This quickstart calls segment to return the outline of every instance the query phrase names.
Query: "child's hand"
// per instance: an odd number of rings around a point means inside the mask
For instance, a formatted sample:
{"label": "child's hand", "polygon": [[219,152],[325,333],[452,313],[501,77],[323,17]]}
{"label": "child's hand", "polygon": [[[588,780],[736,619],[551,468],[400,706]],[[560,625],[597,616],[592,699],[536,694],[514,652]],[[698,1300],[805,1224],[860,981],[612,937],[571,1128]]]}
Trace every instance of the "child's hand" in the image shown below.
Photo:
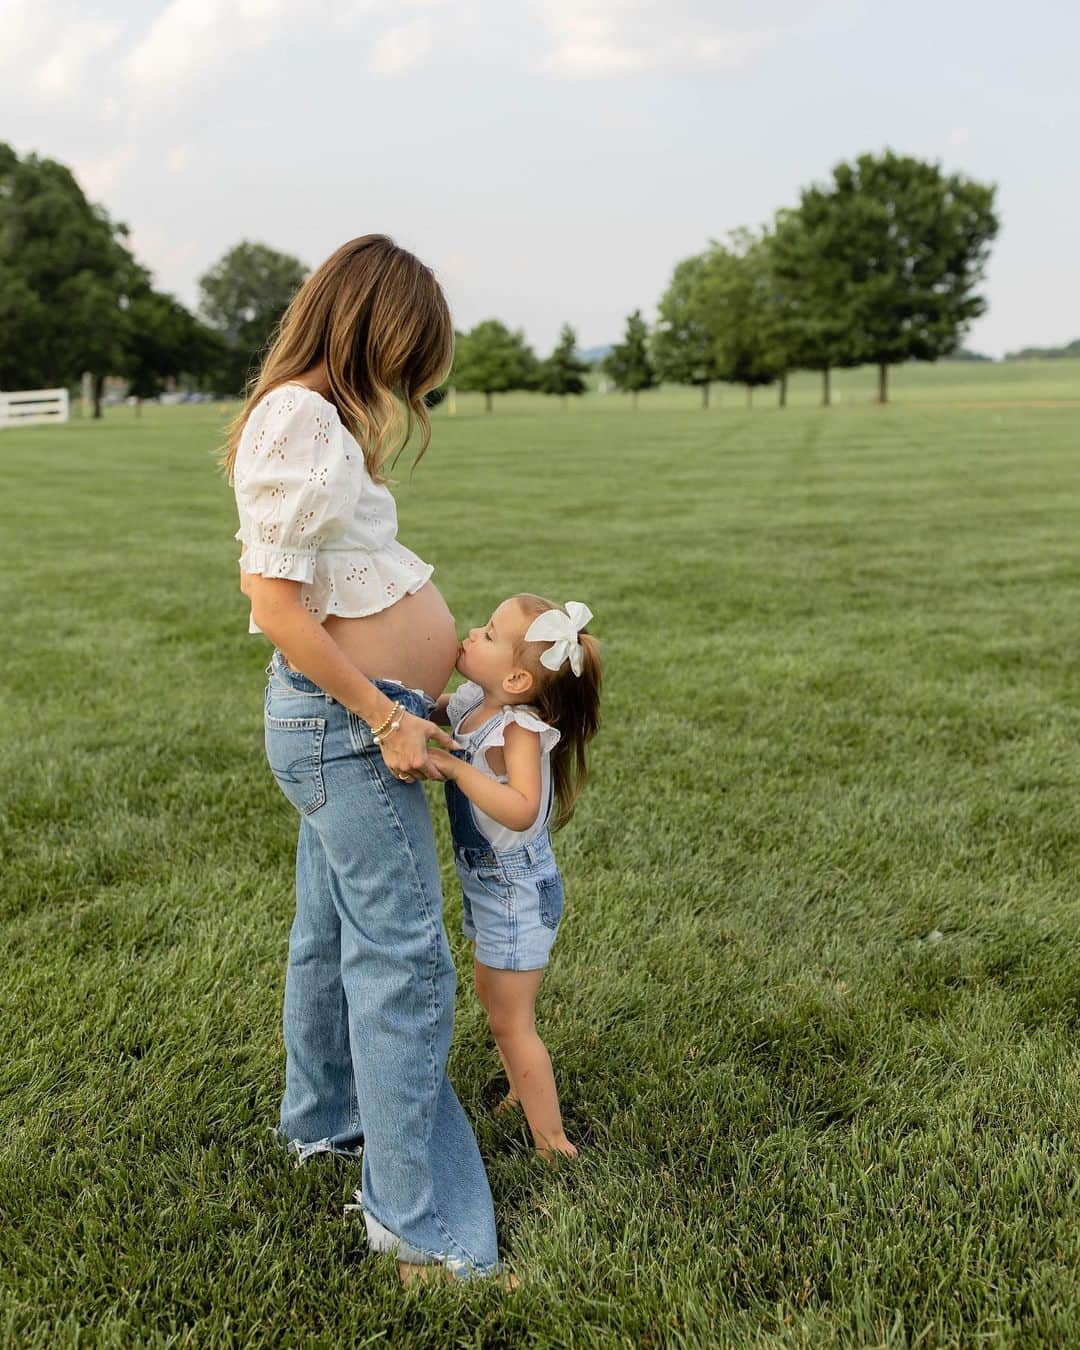
{"label": "child's hand", "polygon": [[428,759],[439,771],[444,780],[452,780],[456,775],[460,762],[455,756],[442,749],[434,747],[428,747]]}

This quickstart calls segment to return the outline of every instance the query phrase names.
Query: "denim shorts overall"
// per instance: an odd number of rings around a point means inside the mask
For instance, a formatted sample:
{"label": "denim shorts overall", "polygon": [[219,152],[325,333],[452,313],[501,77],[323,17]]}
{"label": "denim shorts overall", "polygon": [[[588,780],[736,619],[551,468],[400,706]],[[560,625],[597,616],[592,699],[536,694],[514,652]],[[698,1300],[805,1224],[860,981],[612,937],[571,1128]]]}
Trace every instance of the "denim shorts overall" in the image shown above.
{"label": "denim shorts overall", "polygon": [[[456,869],[463,891],[463,931],[476,945],[476,959],[490,968],[519,971],[545,968],[561,921],[564,904],[564,884],[554,856],[548,825],[552,806],[549,800],[544,827],[535,838],[513,849],[496,850],[478,826],[471,802],[454,782],[446,781],[444,785]],[[466,736],[479,743],[499,715]],[[459,750],[454,756],[468,762],[468,750]]]}

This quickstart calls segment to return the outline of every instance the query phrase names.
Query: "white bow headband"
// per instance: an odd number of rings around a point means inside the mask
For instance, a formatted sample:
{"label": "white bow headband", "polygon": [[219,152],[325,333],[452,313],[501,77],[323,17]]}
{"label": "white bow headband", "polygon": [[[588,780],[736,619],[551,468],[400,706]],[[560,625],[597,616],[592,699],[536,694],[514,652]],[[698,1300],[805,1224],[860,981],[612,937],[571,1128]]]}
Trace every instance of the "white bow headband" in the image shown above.
{"label": "white bow headband", "polygon": [[584,664],[584,647],[578,640],[579,633],[593,617],[592,612],[582,602],[570,601],[565,604],[565,612],[554,608],[546,611],[534,619],[524,635],[526,641],[547,641],[552,644],[540,656],[540,662],[549,669],[557,671],[568,657],[575,676],[581,676]]}

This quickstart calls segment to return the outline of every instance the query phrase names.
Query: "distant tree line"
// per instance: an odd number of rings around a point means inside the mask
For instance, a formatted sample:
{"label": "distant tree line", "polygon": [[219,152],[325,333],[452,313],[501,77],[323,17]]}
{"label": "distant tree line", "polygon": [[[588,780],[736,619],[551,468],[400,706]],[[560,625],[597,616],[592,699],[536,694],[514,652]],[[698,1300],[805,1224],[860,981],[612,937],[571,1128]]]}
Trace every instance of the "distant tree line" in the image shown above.
{"label": "distant tree line", "polygon": [[998,225],[993,188],[956,175],[945,175],[938,166],[888,152],[835,166],[830,183],[805,188],[796,207],[779,211],[770,226],[757,231],[741,229],[677,264],[659,306],[656,326],[644,344],[640,312],[629,316],[625,338],[605,362],[615,385],[634,394],[659,379],[700,387],[705,406],[715,380],[745,385],[749,402],[755,386],[776,384],[783,406],[790,372],[816,370],[822,376],[822,403],[830,402],[830,374],[835,369],[870,363],[878,367],[878,400],[887,401],[889,367],[908,360],[934,360],[955,352],[972,321],[985,311],[986,301],[976,293]]}
{"label": "distant tree line", "polygon": [[[887,152],[836,166],[828,183],[803,189],[797,206],[779,211],[770,225],[757,231],[740,229],[675,266],[651,332],[639,309],[629,315],[624,336],[605,357],[602,367],[615,386],[633,397],[663,380],[699,387],[705,407],[714,381],[744,384],[749,401],[756,386],[776,385],[783,405],[789,373],[799,369],[819,371],[826,404],[833,369],[867,363],[878,365],[878,399],[886,400],[888,368],[898,362],[960,354],[961,337],[986,304],[977,292],[997,226],[993,189],[913,158]],[[87,199],[66,166],[0,145],[0,388],[75,385],[86,371],[93,375],[97,413],[106,375],[123,375],[135,397],[150,397],[175,380],[228,395],[242,392],[307,268],[299,259],[252,241],[237,243],[199,279],[199,310],[193,315],[174,297],[159,290],[128,248],[128,229]],[[522,333],[491,317],[456,335],[455,360],[446,385],[482,393],[489,411],[495,394],[519,388],[565,398],[585,392],[588,368],[577,354],[574,330],[566,323],[550,356],[538,359]],[[1080,342],[1052,354],[1078,354]],[[1012,357],[1052,353],[1028,348]]]}
{"label": "distant tree line", "polygon": [[1039,347],[1033,346],[1006,353],[1005,360],[1063,359],[1080,358],[1080,338],[1057,347]]}
{"label": "distant tree line", "polygon": [[493,394],[515,390],[532,390],[561,397],[564,403],[567,396],[583,394],[587,388],[585,377],[589,368],[576,354],[576,335],[570,324],[564,324],[552,353],[546,359],[540,360],[529,346],[521,330],[511,330],[498,319],[486,319],[468,331],[455,333],[455,361],[446,383],[460,390],[484,393],[486,410],[491,412]]}
{"label": "distant tree line", "polygon": [[[756,386],[776,385],[784,406],[789,375],[798,369],[821,372],[822,402],[828,405],[833,370],[871,363],[878,368],[877,400],[887,402],[889,367],[910,360],[934,360],[955,354],[977,360],[961,348],[962,337],[987,304],[977,292],[999,224],[994,208],[995,189],[920,160],[888,151],[836,165],[829,182],[803,189],[797,206],[779,211],[770,225],[757,231],[742,228],[675,266],[651,332],[639,309],[628,317],[624,337],[601,362],[606,375],[637,404],[637,394],[664,380],[699,387],[706,407],[715,381],[745,385],[749,404]],[[491,318],[458,338],[458,355],[449,381],[459,388],[482,391],[490,411],[493,393],[514,389],[541,389],[562,394],[580,392],[580,377],[565,364],[573,355],[565,327],[560,345],[546,363],[538,362],[520,333]]]}

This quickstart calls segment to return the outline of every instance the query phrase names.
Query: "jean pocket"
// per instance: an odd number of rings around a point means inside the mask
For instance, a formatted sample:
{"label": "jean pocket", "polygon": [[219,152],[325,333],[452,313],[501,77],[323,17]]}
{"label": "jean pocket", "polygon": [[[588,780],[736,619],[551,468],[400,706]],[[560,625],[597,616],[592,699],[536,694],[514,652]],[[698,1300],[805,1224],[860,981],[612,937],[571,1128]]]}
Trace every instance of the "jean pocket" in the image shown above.
{"label": "jean pocket", "polygon": [[509,906],[513,896],[513,885],[499,867],[481,866],[468,869],[468,873],[474,884],[505,907]]}
{"label": "jean pocket", "polygon": [[561,875],[557,872],[549,876],[538,879],[539,913],[543,925],[555,930],[560,922],[564,907],[564,889]]}
{"label": "jean pocket", "polygon": [[282,718],[265,713],[264,728],[266,755],[275,778],[284,795],[301,814],[308,815],[323,805],[326,799],[322,768],[322,748],[327,720],[316,718]]}

